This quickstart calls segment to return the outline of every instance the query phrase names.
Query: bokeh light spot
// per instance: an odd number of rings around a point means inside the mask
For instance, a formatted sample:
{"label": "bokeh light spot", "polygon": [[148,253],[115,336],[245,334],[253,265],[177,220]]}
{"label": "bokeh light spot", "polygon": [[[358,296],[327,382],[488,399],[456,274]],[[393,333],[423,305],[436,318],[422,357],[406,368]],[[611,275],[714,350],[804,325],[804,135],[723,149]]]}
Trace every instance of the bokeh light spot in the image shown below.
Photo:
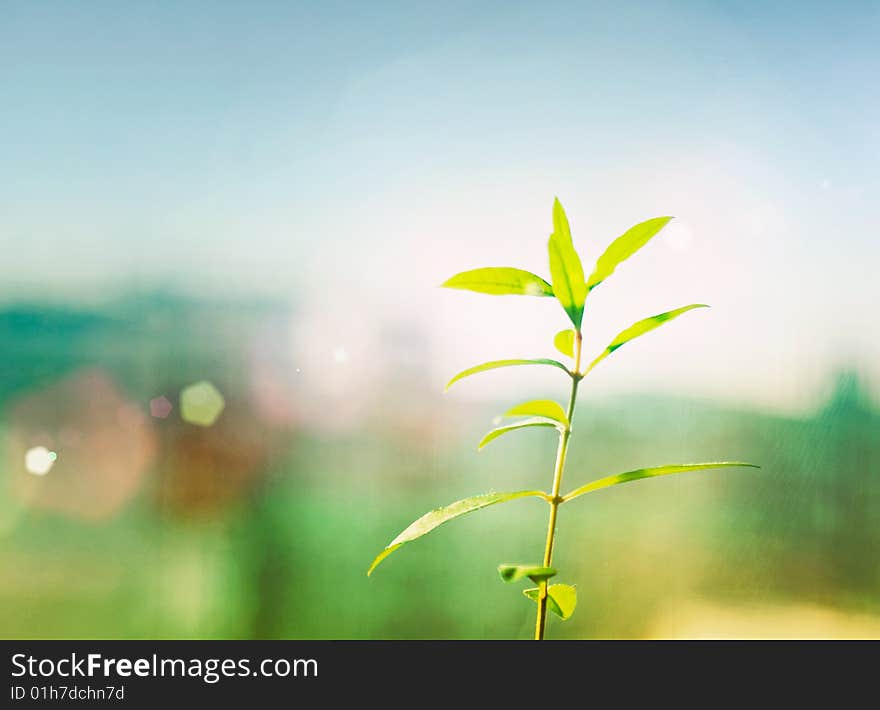
{"label": "bokeh light spot", "polygon": [[150,412],[153,417],[163,419],[167,418],[173,407],[172,403],[163,395],[150,400]]}
{"label": "bokeh light spot", "polygon": [[35,475],[42,476],[49,472],[57,458],[56,453],[43,446],[39,446],[29,449],[25,454],[25,466],[28,472]]}
{"label": "bokeh light spot", "polygon": [[337,364],[341,364],[345,363],[348,359],[348,354],[344,347],[336,347],[333,352],[333,359]]}
{"label": "bokeh light spot", "polygon": [[[73,372],[63,379],[17,398],[9,404],[8,429],[3,459],[14,463],[15,468],[36,474],[15,476],[10,479],[12,497],[25,507],[55,511],[76,519],[103,520],[118,512],[139,490],[155,453],[156,439],[143,408],[125,398],[121,390],[107,374],[99,370],[87,369]],[[53,449],[60,453],[51,464],[51,477],[39,472],[46,464]]]}
{"label": "bokeh light spot", "polygon": [[188,423],[206,427],[211,426],[221,414],[225,406],[224,398],[214,385],[207,381],[201,381],[184,388],[180,395],[180,407],[181,417]]}

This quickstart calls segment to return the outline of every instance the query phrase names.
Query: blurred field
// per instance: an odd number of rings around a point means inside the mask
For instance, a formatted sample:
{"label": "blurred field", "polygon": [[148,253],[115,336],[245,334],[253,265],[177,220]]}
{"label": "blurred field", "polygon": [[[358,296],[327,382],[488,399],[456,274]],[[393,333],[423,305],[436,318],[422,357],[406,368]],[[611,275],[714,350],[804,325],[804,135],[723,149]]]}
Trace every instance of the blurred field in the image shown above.
{"label": "blurred field", "polygon": [[[507,437],[477,456],[477,434],[507,402],[474,405],[444,398],[417,370],[426,348],[417,330],[391,323],[384,339],[389,362],[360,400],[348,402],[328,386],[355,353],[338,352],[328,370],[304,367],[289,355],[301,336],[296,308],[272,302],[205,302],[174,295],[145,294],[79,310],[41,304],[6,306],[0,313],[3,365],[0,377],[3,494],[0,500],[0,633],[3,637],[292,638],[528,638],[533,624],[533,604],[497,579],[496,564],[540,556],[547,510],[539,501],[523,500],[465,517],[397,553],[369,580],[364,573],[371,559],[402,527],[431,507],[486,490],[547,485],[555,444],[543,431]],[[561,509],[558,554],[561,580],[578,585],[580,602],[573,620],[550,627],[553,638],[730,637],[880,637],[880,416],[857,372],[828,373],[829,395],[822,408],[798,418],[727,409],[717,402],[642,396],[590,403],[579,411],[566,484],[644,465],[722,458],[756,461],[763,469],[695,473],[608,490]],[[178,397],[183,386],[208,379],[223,393],[227,406],[212,427],[199,427],[180,420]],[[36,445],[56,451],[59,458],[45,477],[26,472],[23,454]],[[165,420],[150,415],[150,399],[165,395],[175,408]]]}
{"label": "blurred field", "polygon": [[740,608],[707,604],[695,604],[672,610],[666,615],[660,615],[650,635],[660,639],[776,639],[780,638],[806,640],[836,639],[857,640],[880,638],[880,617],[843,611],[812,605],[792,604]]}

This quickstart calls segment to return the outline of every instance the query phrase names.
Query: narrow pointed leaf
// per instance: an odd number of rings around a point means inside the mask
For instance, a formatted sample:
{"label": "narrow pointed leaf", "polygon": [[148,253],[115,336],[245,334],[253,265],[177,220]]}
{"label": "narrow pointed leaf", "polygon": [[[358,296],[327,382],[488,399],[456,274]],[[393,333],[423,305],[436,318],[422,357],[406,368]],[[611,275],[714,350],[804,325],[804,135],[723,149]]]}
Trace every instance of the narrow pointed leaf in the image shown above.
{"label": "narrow pointed leaf", "polygon": [[598,260],[594,269],[587,282],[587,287],[590,291],[611,275],[619,264],[627,259],[640,249],[673,218],[666,216],[650,219],[636,225],[612,242]]}
{"label": "narrow pointed leaf", "polygon": [[[553,584],[548,586],[548,602],[547,606],[550,611],[565,620],[571,617],[577,605],[577,595],[576,590],[573,586],[564,584]],[[531,588],[523,591],[523,594],[535,602],[539,602],[540,588]]]}
{"label": "narrow pointed leaf", "polygon": [[537,427],[546,427],[559,428],[559,423],[555,421],[541,417],[535,417],[493,429],[486,434],[478,444],[478,450],[482,450],[487,444],[499,437],[509,432],[524,428]]}
{"label": "narrow pointed leaf", "polygon": [[443,283],[442,287],[473,291],[480,293],[494,295],[523,295],[552,297],[554,293],[550,284],[540,277],[530,272],[520,269],[509,267],[486,267],[462,272],[452,277]]}
{"label": "narrow pointed leaf", "polygon": [[760,468],[760,466],[744,462],[711,462],[704,463],[669,465],[639,469],[602,478],[580,487],[572,491],[563,497],[564,503],[587,493],[620,484],[647,478],[698,470],[723,468],[728,467],[745,467]]}
{"label": "narrow pointed leaf", "polygon": [[570,375],[568,368],[563,364],[555,360],[543,358],[535,358],[531,359],[513,359],[490,361],[464,370],[455,375],[446,385],[445,390],[447,390],[456,382],[472,375],[491,370],[500,368],[523,365],[548,365],[556,367]]}
{"label": "narrow pointed leaf", "polygon": [[508,564],[503,564],[498,567],[499,574],[504,582],[512,582],[524,578],[529,578],[533,583],[537,584],[558,574],[554,568],[548,567],[528,565]]}
{"label": "narrow pointed leaf", "polygon": [[605,349],[590,365],[585,372],[585,374],[591,370],[600,362],[613,352],[630,341],[653,330],[685,313],[695,309],[710,307],[705,304],[692,304],[687,306],[652,316],[637,322],[619,333]]}
{"label": "narrow pointed leaf", "polygon": [[554,230],[550,237],[548,245],[549,260],[553,292],[577,330],[581,327],[585,300],[587,292],[582,263],[573,245],[568,221],[561,203],[556,199],[554,203],[553,214]]}
{"label": "narrow pointed leaf", "polygon": [[551,400],[532,400],[516,405],[504,413],[504,417],[523,416],[543,417],[554,421],[566,426],[568,422],[565,411],[560,404]]}
{"label": "narrow pointed leaf", "polygon": [[559,352],[570,357],[574,357],[574,350],[575,332],[571,329],[559,331],[554,338],[554,345]]}
{"label": "narrow pointed leaf", "polygon": [[368,577],[382,561],[401,546],[426,534],[445,522],[491,505],[525,497],[537,497],[547,499],[546,494],[541,491],[533,490],[482,494],[458,501],[444,507],[433,510],[416,520],[391,541],[386,547],[374,560],[367,573]]}

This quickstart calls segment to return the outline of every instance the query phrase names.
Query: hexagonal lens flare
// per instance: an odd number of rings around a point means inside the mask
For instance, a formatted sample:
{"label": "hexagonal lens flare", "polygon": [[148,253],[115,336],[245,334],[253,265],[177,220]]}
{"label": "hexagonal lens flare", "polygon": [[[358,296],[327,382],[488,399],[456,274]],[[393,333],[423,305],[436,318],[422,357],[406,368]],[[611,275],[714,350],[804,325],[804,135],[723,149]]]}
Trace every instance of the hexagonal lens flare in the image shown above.
{"label": "hexagonal lens flare", "polygon": [[213,384],[207,381],[200,381],[183,389],[180,394],[180,405],[181,417],[189,423],[206,427],[213,425],[222,412],[225,406],[225,401],[222,395]]}

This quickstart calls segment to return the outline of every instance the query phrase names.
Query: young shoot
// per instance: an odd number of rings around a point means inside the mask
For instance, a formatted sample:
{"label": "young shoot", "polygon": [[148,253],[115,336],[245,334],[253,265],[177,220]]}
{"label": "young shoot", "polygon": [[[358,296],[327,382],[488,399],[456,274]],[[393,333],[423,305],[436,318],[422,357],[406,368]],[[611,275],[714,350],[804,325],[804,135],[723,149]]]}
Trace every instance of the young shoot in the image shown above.
{"label": "young shoot", "polygon": [[552,565],[558,512],[561,506],[585,495],[611,486],[647,478],[691,471],[729,467],[758,467],[753,464],[736,461],[720,461],[664,465],[637,469],[600,478],[562,494],[562,485],[580,383],[594,368],[623,345],[691,311],[708,307],[704,304],[690,304],[645,318],[622,330],[608,345],[589,361],[584,360],[582,323],[588,295],[611,276],[619,265],[633,255],[666,226],[672,217],[657,217],[637,224],[612,242],[599,258],[589,276],[585,275],[580,257],[574,247],[565,211],[557,198],[553,206],[553,229],[548,242],[550,282],[531,272],[511,267],[487,267],[462,272],[447,280],[442,286],[493,295],[516,295],[556,299],[572,325],[556,334],[552,344],[568,360],[567,364],[551,358],[527,358],[496,360],[471,367],[455,375],[446,385],[446,389],[465,378],[494,369],[528,365],[550,366],[561,371],[569,379],[569,396],[565,407],[552,400],[532,400],[516,405],[503,415],[511,421],[488,432],[478,444],[480,449],[506,433],[534,427],[553,428],[557,433],[558,443],[550,491],[528,490],[477,495],[434,510],[419,518],[394,538],[374,560],[367,573],[372,574],[379,564],[403,545],[462,515],[493,505],[529,497],[541,499],[548,505],[548,520],[542,558],[531,564],[501,564],[498,568],[501,579],[507,583],[527,579],[535,586],[522,591],[536,605],[535,640],[544,639],[548,610],[563,620],[570,618],[578,604],[575,586],[556,581],[557,571]]}

